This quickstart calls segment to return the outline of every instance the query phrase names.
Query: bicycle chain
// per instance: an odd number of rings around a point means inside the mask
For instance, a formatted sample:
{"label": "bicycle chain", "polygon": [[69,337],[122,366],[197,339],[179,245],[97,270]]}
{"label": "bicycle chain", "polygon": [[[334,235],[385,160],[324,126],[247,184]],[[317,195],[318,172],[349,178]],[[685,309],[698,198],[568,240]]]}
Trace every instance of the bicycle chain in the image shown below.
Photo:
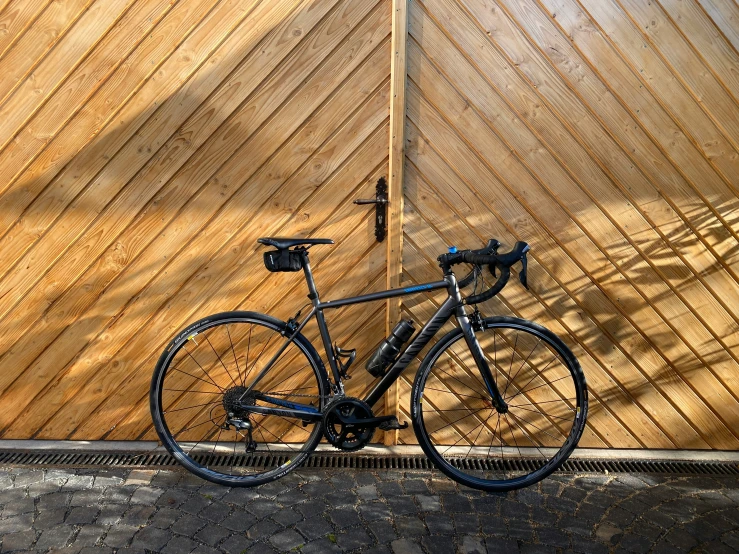
{"label": "bicycle chain", "polygon": [[320,399],[322,397],[319,395],[300,394],[294,393],[281,393],[273,392],[275,393],[270,392],[269,395],[274,396],[292,397],[311,398],[316,398]]}

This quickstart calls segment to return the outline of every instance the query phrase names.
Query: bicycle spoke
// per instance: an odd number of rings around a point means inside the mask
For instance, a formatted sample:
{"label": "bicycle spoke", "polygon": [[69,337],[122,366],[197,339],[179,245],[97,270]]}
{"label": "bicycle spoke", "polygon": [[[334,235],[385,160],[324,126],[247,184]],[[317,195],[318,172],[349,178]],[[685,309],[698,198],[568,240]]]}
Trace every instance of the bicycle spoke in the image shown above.
{"label": "bicycle spoke", "polygon": [[[509,365],[509,370],[508,375],[511,375],[511,372],[513,360],[515,356],[516,350],[517,345],[519,337],[519,333],[517,330],[514,345],[512,349],[512,353],[511,358]],[[501,396],[505,396],[508,386],[508,384],[507,384]],[[510,379],[509,382],[510,384]]]}
{"label": "bicycle spoke", "polygon": [[249,370],[249,374],[250,374],[252,369],[254,368],[269,344],[270,344],[275,335],[273,334],[265,344],[257,357],[252,364],[252,366]]}
{"label": "bicycle spoke", "polygon": [[219,389],[219,391],[223,392],[223,390],[214,383],[205,380],[189,373],[179,369],[175,367],[170,369],[174,370],[187,375],[193,378],[201,381],[209,385],[212,385]]}
{"label": "bicycle spoke", "polygon": [[176,412],[205,406],[217,404],[221,404],[219,400],[215,401],[202,404],[199,404],[182,408],[173,409],[169,410],[163,411],[164,414]]}
{"label": "bicycle spoke", "polygon": [[520,394],[524,392],[529,392],[545,386],[550,386],[554,383],[562,380],[567,379],[571,376],[567,375],[566,375],[564,376],[549,382],[546,382],[541,385],[539,385],[530,389],[523,390],[519,390],[519,392],[509,398],[509,400],[511,400]]}
{"label": "bicycle spoke", "polygon": [[436,429],[433,433],[437,432],[441,429],[447,426],[451,426],[467,418],[475,415],[481,411],[489,409],[490,408],[482,408],[480,409],[460,418],[457,419],[451,422],[447,421],[447,425],[445,425]]}
{"label": "bicycle spoke", "polygon": [[[528,403],[514,404],[508,404],[510,408],[511,407],[517,407],[535,404],[531,402],[526,402]],[[538,404],[546,404],[556,402],[562,402],[561,398],[556,400],[542,401],[535,403]],[[576,401],[576,399],[572,398],[564,399],[564,400],[569,401]],[[572,412],[576,411],[574,409],[568,406],[567,407]]]}
{"label": "bicycle spoke", "polygon": [[164,388],[161,390],[166,391],[181,392],[197,394],[207,394],[211,395],[218,394],[214,391],[200,391],[184,389],[176,389]]}
{"label": "bicycle spoke", "polygon": [[[454,380],[458,382],[463,386],[469,389],[474,392],[477,390],[462,382],[461,380],[445,371],[442,367],[437,368],[443,373],[447,375]],[[484,389],[484,385],[481,383],[477,383],[481,386],[480,387]],[[484,399],[481,395],[480,398],[484,400]]]}
{"label": "bicycle spoke", "polygon": [[247,345],[247,350],[245,362],[245,373],[244,378],[242,381],[242,386],[246,386],[246,379],[250,373],[249,368],[249,360],[250,350],[251,338],[253,327],[253,323],[249,328],[248,340]]}
{"label": "bicycle spoke", "polygon": [[[541,337],[539,339],[534,347],[528,355],[523,361],[519,367],[514,375],[509,380],[509,384],[513,382],[520,371],[523,367],[528,361],[538,345],[539,345],[541,341]],[[506,391],[508,389],[507,388],[508,384],[506,387]]]}
{"label": "bicycle spoke", "polygon": [[[188,456],[204,439],[208,437],[207,436],[200,439],[193,445],[188,453]],[[222,423],[219,424],[215,422],[212,419],[208,421],[211,423],[215,426],[219,427]],[[226,417],[224,414],[223,418],[224,422]]]}
{"label": "bicycle spoke", "polygon": [[215,386],[220,390],[222,391],[223,389],[217,385],[210,375],[199,363],[189,351],[186,346],[183,346],[183,349],[198,366],[213,384]]}
{"label": "bicycle spoke", "polygon": [[[540,454],[545,461],[547,459],[539,447],[533,439],[529,434],[516,420],[515,416],[513,414],[509,414],[514,418],[514,422],[525,435],[534,446]],[[519,451],[520,453],[520,448]]]}
{"label": "bicycle spoke", "polygon": [[[462,439],[466,440],[466,434],[462,433],[459,439],[453,444],[448,447],[444,452],[445,453],[458,444]],[[471,430],[471,432],[474,432],[479,427],[485,424],[481,421],[476,427]]]}
{"label": "bicycle spoke", "polygon": [[467,395],[460,393],[448,391],[449,390],[438,389],[430,387],[425,387],[425,390],[430,390],[442,392],[448,394],[449,394],[466,397],[470,398],[474,398],[480,400],[485,401],[485,398],[481,396],[475,396]]}
{"label": "bicycle spoke", "polygon": [[182,429],[176,433],[174,435],[178,435],[184,432],[203,425],[205,424],[212,423],[212,420],[208,419],[207,421]]}
{"label": "bicycle spoke", "polygon": [[[550,360],[541,372],[536,373],[538,372],[535,371],[535,375],[520,389],[519,388],[519,393],[524,392],[525,387],[533,381],[537,376],[541,376],[547,369],[551,364],[551,363],[558,358],[555,357],[551,360]],[[511,398],[515,397],[517,395],[513,395]]]}
{"label": "bicycle spoke", "polygon": [[563,420],[566,421],[571,422],[571,418],[566,418],[561,416],[557,416],[552,414],[545,415],[544,413],[539,410],[533,410],[529,408],[522,407],[521,405],[515,407],[519,407],[523,410],[525,410],[534,413],[538,413],[544,416],[545,417],[550,417]]}
{"label": "bicycle spoke", "polygon": [[237,358],[235,350],[229,328],[229,324],[225,325],[234,360],[237,370],[237,374],[243,387],[243,380]]}
{"label": "bicycle spoke", "polygon": [[479,438],[480,435],[485,427],[484,425],[482,426],[481,426],[475,439],[473,443],[471,443],[467,456],[469,456],[471,453],[474,446]]}
{"label": "bicycle spoke", "polygon": [[509,412],[511,416],[515,420],[520,420],[535,428],[545,434],[546,434],[555,440],[559,441],[561,439],[554,436],[539,427],[532,422],[520,416]]}

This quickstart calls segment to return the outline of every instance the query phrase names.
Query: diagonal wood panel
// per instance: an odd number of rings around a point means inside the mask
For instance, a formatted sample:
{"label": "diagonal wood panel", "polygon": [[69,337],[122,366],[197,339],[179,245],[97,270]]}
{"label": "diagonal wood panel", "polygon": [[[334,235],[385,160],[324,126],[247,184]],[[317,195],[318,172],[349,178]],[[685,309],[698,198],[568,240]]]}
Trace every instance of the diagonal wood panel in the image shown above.
{"label": "diagonal wood panel", "polygon": [[[371,215],[351,203],[356,196],[369,196],[377,178],[387,173],[390,42],[390,5],[385,1],[360,3],[338,0],[313,2],[204,0],[196,2],[133,1],[110,2],[60,3],[27,3],[20,12],[13,1],[0,15],[17,35],[5,43],[1,62],[13,65],[15,78],[3,81],[2,179],[0,239],[5,256],[0,279],[1,310],[7,323],[0,351],[3,372],[0,395],[14,404],[0,423],[3,437],[134,439],[153,436],[148,408],[148,382],[159,352],[178,328],[208,313],[234,309],[264,310],[287,319],[303,304],[305,284],[294,274],[268,274],[255,239],[269,234],[332,236],[338,246],[311,251],[320,292],[345,295],[382,288],[386,271],[384,249],[375,243]],[[357,313],[334,314],[334,340],[367,356],[384,327],[384,307],[377,305],[367,321],[368,335],[347,324]],[[53,41],[41,44],[33,37],[51,25],[61,29]],[[350,382],[357,395],[369,387],[369,375]]]}
{"label": "diagonal wood panel", "polygon": [[[354,198],[372,196],[375,181],[388,173],[391,134],[390,94],[405,79],[390,75],[392,2],[180,0],[9,0],[0,4],[0,133],[0,362],[1,436],[6,438],[153,439],[147,398],[150,373],[164,344],[181,326],[205,314],[230,309],[253,309],[288,319],[302,304],[305,286],[298,274],[267,274],[254,240],[266,234],[330,235],[338,245],[311,251],[320,293],[333,298],[381,289],[398,277],[388,273],[386,245],[374,242],[372,214],[351,204]],[[591,388],[590,425],[581,444],[594,447],[739,449],[739,443],[739,83],[739,7],[723,0],[410,0],[408,13],[402,273],[401,283],[418,284],[439,278],[435,257],[449,245],[475,247],[490,237],[532,243],[529,293],[514,282],[483,311],[534,319],[561,335],[580,358]],[[327,315],[338,344],[359,352],[347,393],[361,397],[374,382],[361,368],[386,328],[385,306],[347,307]],[[440,297],[405,298],[400,313],[419,321],[429,318]],[[444,422],[438,432],[452,444],[486,423]],[[398,382],[400,417],[408,420],[412,371]],[[465,403],[459,382],[436,385]],[[555,385],[537,390],[540,398],[563,397]],[[400,443],[416,442],[411,429],[399,432]],[[469,377],[463,355],[449,361]],[[429,405],[444,410],[443,396],[428,396]],[[309,338],[320,345],[316,329],[307,329]]]}
{"label": "diagonal wood panel", "polygon": [[[739,115],[734,86],[736,49],[724,29],[730,10],[724,3],[548,0],[533,2],[514,0],[413,0],[410,5],[407,136],[404,278],[413,283],[431,280],[439,273],[433,258],[447,246],[472,247],[493,236],[508,244],[521,239],[532,244],[531,294],[513,284],[484,311],[531,318],[554,330],[574,347],[590,383],[593,401],[589,429],[582,444],[593,446],[736,449],[739,445],[739,389],[737,237],[739,222],[736,217],[739,155],[733,122]],[[410,313],[419,312],[419,306],[404,305]],[[407,396],[400,409],[408,413]]]}

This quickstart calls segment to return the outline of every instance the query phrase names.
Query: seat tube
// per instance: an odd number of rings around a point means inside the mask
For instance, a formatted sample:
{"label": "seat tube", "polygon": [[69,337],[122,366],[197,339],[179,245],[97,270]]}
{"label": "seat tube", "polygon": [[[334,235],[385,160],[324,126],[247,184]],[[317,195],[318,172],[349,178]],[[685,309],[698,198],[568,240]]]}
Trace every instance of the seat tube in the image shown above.
{"label": "seat tube", "polygon": [[307,284],[309,292],[308,296],[315,307],[319,301],[319,296],[316,288],[311,269],[307,252],[303,252],[303,269]]}
{"label": "seat tube", "polygon": [[334,354],[330,336],[323,312],[323,310],[318,307],[320,302],[319,296],[315,285],[307,253],[303,253],[303,268],[309,292],[308,296],[316,310],[315,316],[324,347],[325,352],[336,384],[340,386],[341,380],[337,362]]}
{"label": "seat tube", "polygon": [[508,410],[508,406],[502,397],[493,377],[490,367],[484,354],[467,315],[462,304],[457,309],[457,319],[464,335],[465,340],[479,370],[489,394],[493,405],[499,413],[506,413]]}

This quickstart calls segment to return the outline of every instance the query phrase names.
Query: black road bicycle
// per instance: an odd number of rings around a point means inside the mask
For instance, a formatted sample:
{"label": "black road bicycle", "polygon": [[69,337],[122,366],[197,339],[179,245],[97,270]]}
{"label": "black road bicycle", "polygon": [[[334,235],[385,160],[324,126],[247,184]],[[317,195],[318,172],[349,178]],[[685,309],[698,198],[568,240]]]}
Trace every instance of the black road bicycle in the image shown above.
{"label": "black road bicycle", "polygon": [[[258,242],[276,248],[264,254],[265,266],[272,272],[304,271],[312,308],[301,321],[299,312],[286,322],[260,313],[239,311],[214,314],[191,325],[173,339],[159,358],[151,383],[150,406],[156,431],[165,447],[187,469],[208,481],[231,486],[256,486],[278,479],[302,464],[323,438],[339,450],[357,451],[369,443],[375,431],[407,428],[393,416],[374,415],[372,409],[392,384],[453,315],[458,325],[438,340],[421,361],[412,387],[410,413],[417,440],[427,457],[447,476],[470,487],[487,491],[506,491],[534,484],[560,467],[575,447],[584,429],[588,405],[585,378],[576,357],[556,335],[536,323],[512,317],[482,317],[475,305],[498,294],[510,279],[511,266],[521,261],[520,282],[527,288],[527,244],[519,241],[508,254],[498,253],[499,241],[491,240],[484,249],[458,251],[454,248],[438,258],[444,279],[429,283],[325,302],[320,301],[309,262],[308,247],[334,243],[331,239],[261,238]],[[444,288],[449,295],[417,333],[412,320],[402,320],[368,360],[365,368],[379,380],[363,399],[346,396],[342,382],[357,352],[333,346],[324,315],[325,310]],[[300,331],[315,316],[331,373],[331,379],[318,352]],[[496,279],[492,287],[476,294],[485,266]],[[461,263],[472,264],[472,271],[458,282],[451,267]],[[464,298],[459,290],[474,283],[473,294]]]}

